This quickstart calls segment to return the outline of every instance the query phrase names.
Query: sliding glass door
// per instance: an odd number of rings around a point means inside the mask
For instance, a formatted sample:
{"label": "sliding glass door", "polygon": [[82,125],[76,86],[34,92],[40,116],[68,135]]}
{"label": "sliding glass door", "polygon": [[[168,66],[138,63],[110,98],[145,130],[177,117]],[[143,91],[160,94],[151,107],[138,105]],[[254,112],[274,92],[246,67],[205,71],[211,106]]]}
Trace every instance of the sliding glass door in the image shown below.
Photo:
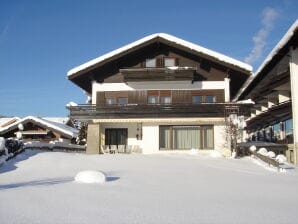
{"label": "sliding glass door", "polygon": [[117,129],[111,128],[113,129],[105,129],[105,144],[108,145],[127,145],[127,129],[123,128],[121,129]]}
{"label": "sliding glass door", "polygon": [[213,149],[213,144],[214,140],[213,133],[213,126],[160,126],[159,134],[160,149],[165,150],[169,150],[174,149],[181,150],[194,148],[199,149]]}

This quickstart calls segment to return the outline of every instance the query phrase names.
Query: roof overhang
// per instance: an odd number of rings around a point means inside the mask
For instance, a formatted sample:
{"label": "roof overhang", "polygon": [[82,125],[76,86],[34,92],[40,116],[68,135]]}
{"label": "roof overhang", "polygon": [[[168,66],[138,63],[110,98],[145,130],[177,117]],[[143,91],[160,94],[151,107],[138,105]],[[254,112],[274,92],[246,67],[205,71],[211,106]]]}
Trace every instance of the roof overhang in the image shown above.
{"label": "roof overhang", "polygon": [[247,80],[234,98],[233,101],[235,101],[250,98],[250,96],[256,85],[265,78],[278,62],[285,56],[289,53],[290,49],[290,47],[292,47],[296,48],[298,45],[298,18],[278,43],[273,49],[255,73],[254,75],[253,75]]}

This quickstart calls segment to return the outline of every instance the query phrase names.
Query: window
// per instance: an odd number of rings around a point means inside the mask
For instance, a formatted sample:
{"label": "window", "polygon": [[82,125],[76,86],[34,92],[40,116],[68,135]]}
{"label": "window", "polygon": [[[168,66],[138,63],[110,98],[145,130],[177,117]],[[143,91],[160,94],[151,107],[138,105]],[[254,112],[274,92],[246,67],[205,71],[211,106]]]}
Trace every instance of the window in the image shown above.
{"label": "window", "polygon": [[128,98],[126,97],[122,97],[118,98],[118,102],[121,106],[122,105],[128,104]]}
{"label": "window", "polygon": [[146,67],[151,68],[155,68],[157,65],[155,57],[154,59],[146,59],[145,66]]}
{"label": "window", "polygon": [[169,96],[161,96],[160,99],[160,103],[163,104],[171,104],[171,97]]}
{"label": "window", "polygon": [[280,123],[278,123],[274,125],[273,128],[273,142],[276,142],[280,140],[281,138],[280,132],[281,130]]}
{"label": "window", "polygon": [[106,98],[106,104],[109,105],[116,104],[116,99],[114,98]]}
{"label": "window", "polygon": [[175,66],[175,58],[164,58],[164,67],[171,67]]}
{"label": "window", "polygon": [[158,104],[158,96],[148,96],[148,103],[151,104]]}
{"label": "window", "polygon": [[214,149],[214,133],[213,126],[159,126],[159,145],[161,150],[168,150],[179,149],[179,150],[195,148],[198,149]]}
{"label": "window", "polygon": [[192,96],[192,103],[194,104],[198,104],[203,102],[203,97],[198,95],[196,96]]}
{"label": "window", "polygon": [[287,141],[288,145],[289,144],[293,143],[293,121],[294,120],[290,119],[288,120],[287,120],[283,123],[285,123],[285,134]]}
{"label": "window", "polygon": [[206,103],[212,103],[216,102],[216,97],[214,96],[206,96]]}

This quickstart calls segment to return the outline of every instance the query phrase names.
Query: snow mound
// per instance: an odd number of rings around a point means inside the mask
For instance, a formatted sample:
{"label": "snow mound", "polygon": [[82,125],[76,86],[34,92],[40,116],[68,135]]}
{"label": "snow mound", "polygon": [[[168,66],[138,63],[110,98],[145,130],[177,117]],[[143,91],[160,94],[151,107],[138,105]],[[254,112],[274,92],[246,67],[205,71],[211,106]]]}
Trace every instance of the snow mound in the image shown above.
{"label": "snow mound", "polygon": [[87,171],[82,171],[78,173],[75,177],[75,181],[79,183],[104,183],[106,181],[106,177],[104,173],[100,172],[101,171],[85,170]]}
{"label": "snow mound", "polygon": [[215,150],[211,152],[210,156],[213,158],[220,158],[224,156],[219,152]]}
{"label": "snow mound", "polygon": [[278,163],[283,163],[287,161],[287,158],[282,154],[280,154],[276,156],[276,161],[280,162]]}
{"label": "snow mound", "polygon": [[268,152],[266,148],[260,148],[258,151],[259,154],[266,156]]}
{"label": "snow mound", "polygon": [[266,155],[271,158],[273,158],[277,155],[272,151],[269,151]]}
{"label": "snow mound", "polygon": [[253,146],[250,146],[249,150],[251,151],[249,152],[255,152],[257,149],[255,145],[251,145]]}

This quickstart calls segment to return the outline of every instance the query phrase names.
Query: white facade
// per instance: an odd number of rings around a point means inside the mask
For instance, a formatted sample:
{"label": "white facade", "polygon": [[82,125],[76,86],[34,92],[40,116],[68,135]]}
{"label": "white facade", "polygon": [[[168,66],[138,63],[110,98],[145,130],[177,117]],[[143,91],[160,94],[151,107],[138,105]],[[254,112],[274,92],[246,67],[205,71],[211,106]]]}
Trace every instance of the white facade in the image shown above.
{"label": "white facade", "polygon": [[[174,150],[160,150],[160,146],[159,135],[160,125],[185,126],[185,125],[192,126],[208,125],[213,127],[214,135],[213,143],[214,147],[212,150],[224,151],[227,147],[224,122],[224,118],[159,118],[161,119],[153,118],[147,119],[143,118],[139,119],[96,119],[92,122],[100,124],[101,145],[105,145],[105,129],[127,129],[127,144],[138,148],[145,154],[158,153],[162,151],[167,153]],[[158,81],[160,82],[153,81],[121,83],[99,83],[94,81],[92,84],[92,104],[96,104],[97,92],[127,91],[146,90],[224,90],[224,98],[225,102],[230,102],[230,80],[226,77],[223,81],[199,81],[195,82],[187,81]],[[141,129],[142,138],[138,139],[137,136],[141,132],[137,130],[140,125]]]}
{"label": "white facade", "polygon": [[[208,125],[213,126],[214,134],[214,148],[210,150],[224,151],[227,147],[224,120],[223,118],[212,118],[196,119],[187,119],[176,118],[172,119],[157,119],[154,123],[154,119],[148,119],[138,120],[139,121],[134,123],[132,119],[123,120],[119,120],[116,124],[116,120],[102,120],[100,123],[101,140],[101,144],[104,145],[105,143],[105,129],[119,129],[126,128],[128,133],[127,140],[127,145],[133,146],[139,148],[144,154],[148,154],[157,153],[161,152],[159,142],[159,130],[160,125],[168,125],[177,126],[181,125],[196,126]],[[142,134],[142,138],[138,140],[137,135],[141,133]],[[161,150],[164,152],[169,152],[174,150]],[[141,132],[136,129],[141,126]],[[205,122],[201,121],[205,119]]]}

